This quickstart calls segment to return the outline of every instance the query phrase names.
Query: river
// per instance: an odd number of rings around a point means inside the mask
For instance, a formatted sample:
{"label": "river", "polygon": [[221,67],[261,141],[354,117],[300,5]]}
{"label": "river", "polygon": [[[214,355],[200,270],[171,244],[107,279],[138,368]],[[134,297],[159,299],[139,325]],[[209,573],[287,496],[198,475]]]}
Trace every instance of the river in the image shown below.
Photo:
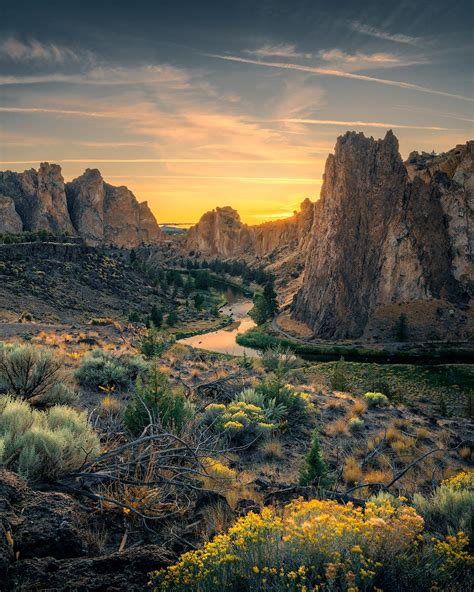
{"label": "river", "polygon": [[257,351],[253,349],[244,347],[236,343],[236,336],[255,326],[254,321],[247,315],[253,305],[252,301],[247,299],[239,299],[224,306],[221,311],[224,316],[233,315],[234,323],[225,328],[209,333],[194,336],[179,340],[180,343],[196,348],[213,352],[224,353],[239,356],[258,357],[259,355]]}

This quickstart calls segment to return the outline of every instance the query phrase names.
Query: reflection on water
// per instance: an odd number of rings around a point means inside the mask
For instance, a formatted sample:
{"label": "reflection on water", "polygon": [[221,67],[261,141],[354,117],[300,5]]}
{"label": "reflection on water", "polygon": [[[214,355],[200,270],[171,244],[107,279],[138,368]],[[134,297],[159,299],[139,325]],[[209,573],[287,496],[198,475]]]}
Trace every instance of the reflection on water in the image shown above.
{"label": "reflection on water", "polygon": [[222,308],[223,315],[231,315],[236,322],[228,327],[210,333],[194,336],[179,340],[179,342],[199,349],[203,349],[208,351],[243,356],[244,354],[249,357],[258,357],[258,351],[238,345],[235,340],[237,335],[242,333],[255,326],[254,322],[248,315],[249,310],[253,307],[251,300],[235,300],[235,293],[231,292],[228,301],[230,303]]}

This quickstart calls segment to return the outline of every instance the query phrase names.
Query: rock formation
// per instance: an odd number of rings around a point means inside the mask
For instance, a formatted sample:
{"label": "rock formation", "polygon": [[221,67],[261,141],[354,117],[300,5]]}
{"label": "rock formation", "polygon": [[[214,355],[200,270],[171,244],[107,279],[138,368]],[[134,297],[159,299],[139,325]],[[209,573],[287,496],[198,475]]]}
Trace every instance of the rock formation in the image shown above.
{"label": "rock formation", "polygon": [[87,169],[84,174],[65,185],[59,165],[42,163],[38,172],[33,169],[20,173],[8,171],[0,173],[0,225],[0,232],[18,232],[22,230],[36,231],[45,230],[55,234],[79,235],[89,244],[107,243],[122,247],[135,247],[141,244],[153,244],[161,239],[162,233],[146,202],[139,203],[131,191],[124,187],[116,187],[105,183],[98,169]]}
{"label": "rock formation", "polygon": [[68,211],[63,179],[60,166],[42,162],[38,171],[31,169],[22,173],[14,173],[10,171],[0,172],[0,192],[13,200],[16,210],[22,221],[24,230],[37,231],[43,230],[55,233],[75,233]]}
{"label": "rock formation", "polygon": [[301,209],[288,218],[252,226],[242,223],[238,212],[230,207],[217,208],[203,215],[198,223],[189,230],[185,243],[185,249],[188,253],[194,251],[207,258],[214,257],[244,260],[251,264],[263,265],[277,277],[280,298],[284,301],[291,297],[300,285],[307,243],[310,235],[316,205],[307,198],[301,205]]}
{"label": "rock formation", "polygon": [[0,194],[0,233],[17,233],[22,231],[23,227],[22,221],[15,208],[15,204],[12,198]]}
{"label": "rock formation", "polygon": [[239,213],[229,206],[215,209],[204,214],[196,225],[190,228],[186,241],[186,249],[198,251],[205,256],[216,256],[224,258],[234,258],[249,256],[253,258],[274,258],[280,250],[292,251],[306,242],[313,219],[313,210],[314,204],[307,198],[301,205],[301,212],[295,212],[293,216],[286,219],[268,222],[259,225],[251,226],[242,223]]}
{"label": "rock formation", "polygon": [[349,132],[338,139],[334,153],[327,160],[321,195],[307,250],[304,281],[292,304],[294,317],[310,326],[316,336],[326,338],[355,338],[370,334],[372,319],[382,316],[384,307],[404,305],[403,311],[415,310],[417,303],[432,302],[443,314],[443,303],[452,315],[465,314],[473,294],[472,276],[473,206],[474,141],[458,147],[446,154],[435,157],[412,153],[405,167],[398,151],[398,141],[390,131],[383,140],[375,140],[353,132]]}
{"label": "rock formation", "polygon": [[196,225],[189,230],[186,243],[187,249],[198,251],[208,256],[216,256],[233,258],[248,252],[254,252],[255,240],[253,232],[247,225],[242,223],[238,212],[230,207],[218,207],[204,214]]}

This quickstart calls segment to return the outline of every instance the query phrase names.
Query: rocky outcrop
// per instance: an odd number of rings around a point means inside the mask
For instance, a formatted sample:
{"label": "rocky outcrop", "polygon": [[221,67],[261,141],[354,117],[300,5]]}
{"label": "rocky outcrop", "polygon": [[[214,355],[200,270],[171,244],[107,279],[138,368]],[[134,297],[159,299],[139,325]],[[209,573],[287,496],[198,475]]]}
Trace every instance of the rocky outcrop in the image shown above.
{"label": "rocky outcrop", "polygon": [[249,256],[253,258],[267,258],[271,256],[275,257],[278,252],[282,250],[289,251],[303,245],[308,237],[308,232],[312,225],[314,204],[307,198],[301,205],[301,210],[288,219],[267,222],[260,225],[250,226],[243,223],[238,212],[229,206],[215,209],[204,214],[198,223],[189,230],[186,242],[186,249],[200,252],[204,256],[215,256],[225,258],[233,258]]}
{"label": "rocky outcrop", "polygon": [[74,234],[74,229],[68,211],[63,179],[60,166],[55,164],[41,163],[38,171],[31,169],[22,173],[15,173],[10,171],[0,172],[0,193],[11,198],[15,205],[15,209],[22,221],[24,230],[35,231],[43,230],[54,233],[65,233]]}
{"label": "rocky outcrop", "polygon": [[327,160],[323,184],[306,257],[304,281],[292,304],[294,317],[310,326],[316,336],[324,338],[354,338],[366,335],[372,321],[384,307],[400,304],[413,308],[417,302],[434,301],[449,303],[448,308],[467,310],[473,294],[472,242],[473,238],[473,142],[436,157],[412,154],[405,167],[398,150],[398,141],[390,131],[383,140],[375,140],[353,132],[349,132],[338,139],[334,153]]}
{"label": "rocky outcrop", "polygon": [[104,182],[100,172],[96,169],[86,169],[83,175],[66,184],[66,190],[67,200],[72,222],[75,228],[79,234],[92,243],[101,243],[104,239],[104,203],[105,195]]}
{"label": "rocky outcrop", "polygon": [[187,238],[186,245],[187,249],[198,251],[208,256],[228,257],[233,258],[237,256],[253,250],[255,245],[255,238],[251,230],[246,224],[242,223],[240,216],[237,211],[230,207],[217,207],[217,208],[204,214],[196,225],[190,228]]}
{"label": "rocky outcrop", "polygon": [[0,194],[0,233],[17,233],[23,231],[23,223],[15,208],[15,204],[12,198]]}
{"label": "rocky outcrop", "polygon": [[59,165],[42,163],[38,171],[32,169],[23,173],[5,172],[0,174],[0,202],[0,232],[18,232],[22,230],[36,231],[45,230],[55,234],[79,235],[88,243],[94,245],[104,243],[130,248],[145,244],[154,244],[162,238],[162,233],[153,215],[146,202],[140,204],[132,192],[125,187],[116,187],[105,183],[98,169],[87,169],[84,174],[65,185]]}
{"label": "rocky outcrop", "polygon": [[[146,589],[150,572],[163,566],[169,554],[156,544],[145,544],[116,551],[123,536],[122,521],[119,514],[119,528],[114,528],[110,521],[112,517],[100,515],[99,521],[95,522],[95,512],[88,511],[86,506],[63,492],[48,492],[32,490],[23,479],[5,470],[0,470],[0,578],[3,590],[51,590],[67,592],[127,590],[137,592]],[[108,548],[100,548],[96,534],[104,529],[104,524],[110,528],[108,534],[113,541]]]}

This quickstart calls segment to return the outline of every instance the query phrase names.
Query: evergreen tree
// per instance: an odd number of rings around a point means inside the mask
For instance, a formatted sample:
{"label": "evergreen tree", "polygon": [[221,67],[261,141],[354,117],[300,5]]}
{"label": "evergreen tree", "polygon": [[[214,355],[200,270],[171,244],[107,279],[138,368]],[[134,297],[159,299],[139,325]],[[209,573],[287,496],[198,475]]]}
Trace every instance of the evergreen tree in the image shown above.
{"label": "evergreen tree", "polygon": [[300,471],[300,477],[299,479],[300,485],[307,486],[316,483],[322,485],[326,482],[327,466],[323,458],[320,447],[318,430],[316,429],[312,433],[311,445]]}
{"label": "evergreen tree", "polygon": [[173,327],[177,324],[178,320],[177,314],[176,311],[171,311],[168,315],[167,319],[167,323],[169,327]]}
{"label": "evergreen tree", "polygon": [[267,321],[268,317],[266,305],[265,300],[262,294],[256,293],[253,300],[253,307],[249,314],[254,321],[258,325],[263,325]]}
{"label": "evergreen tree", "polygon": [[395,328],[396,336],[399,342],[403,342],[407,340],[408,332],[407,318],[405,314],[401,313],[396,324]]}
{"label": "evergreen tree", "polygon": [[155,328],[159,329],[162,325],[163,321],[163,315],[161,309],[154,304],[152,307],[150,315],[150,320]]}
{"label": "evergreen tree", "polygon": [[265,284],[263,294],[268,317],[272,317],[277,314],[278,310],[277,296],[274,287],[273,281],[269,281],[269,282]]}

